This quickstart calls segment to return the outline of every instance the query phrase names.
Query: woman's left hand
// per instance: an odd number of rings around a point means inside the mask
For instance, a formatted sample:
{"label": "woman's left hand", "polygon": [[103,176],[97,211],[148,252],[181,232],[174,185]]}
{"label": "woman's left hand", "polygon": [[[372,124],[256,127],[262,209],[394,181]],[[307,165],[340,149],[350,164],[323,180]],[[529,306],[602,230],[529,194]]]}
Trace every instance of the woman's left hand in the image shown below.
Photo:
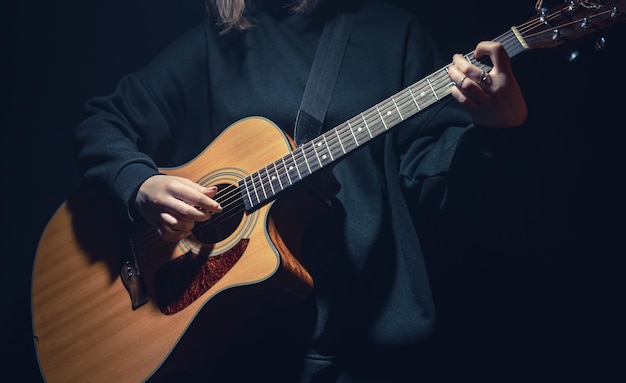
{"label": "woman's left hand", "polygon": [[448,70],[449,76],[454,83],[451,90],[452,96],[467,109],[473,120],[478,125],[490,127],[511,127],[518,126],[525,122],[528,115],[527,107],[521,90],[512,70],[510,59],[503,46],[499,43],[491,41],[483,41],[478,44],[474,52],[474,57],[478,59],[488,54],[494,67],[487,73],[477,66],[472,64],[467,58],[460,54],[455,54]]}

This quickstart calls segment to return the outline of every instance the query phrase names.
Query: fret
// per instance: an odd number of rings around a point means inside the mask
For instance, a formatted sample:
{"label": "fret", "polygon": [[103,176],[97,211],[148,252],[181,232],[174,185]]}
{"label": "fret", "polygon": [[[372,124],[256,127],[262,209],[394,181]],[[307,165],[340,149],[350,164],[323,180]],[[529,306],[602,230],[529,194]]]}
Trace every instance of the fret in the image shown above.
{"label": "fret", "polygon": [[295,155],[295,153],[299,153],[302,151],[299,149],[295,150],[291,153],[291,161],[290,165],[288,169],[288,173],[290,177],[291,180],[300,180],[302,179],[302,175],[300,173],[299,167],[296,160]]}
{"label": "fret", "polygon": [[339,129],[339,135],[342,139],[342,140],[347,153],[359,146],[356,137],[353,133],[350,122],[346,121]]}
{"label": "fret", "polygon": [[250,203],[249,204],[248,208],[252,208],[253,205],[254,207],[254,202],[253,202],[251,193],[250,192],[250,188],[249,181],[251,181],[250,177],[247,177],[243,180],[245,192],[247,198],[244,200],[246,200]]}
{"label": "fret", "polygon": [[306,144],[308,148],[305,150],[307,154],[306,155],[309,160],[310,170],[310,174],[311,174],[324,167],[324,165],[328,163],[328,153],[324,154],[324,148],[321,139],[319,139],[315,142],[309,142]]}
{"label": "fret", "polygon": [[405,120],[404,119],[399,109],[394,97],[391,97],[378,105],[377,108],[378,111],[385,128],[385,130],[388,130],[395,125]]}
{"label": "fret", "polygon": [[322,159],[326,160],[330,160],[325,163],[335,162],[334,161],[334,156],[333,156],[331,147],[330,147],[326,138],[326,135],[322,135],[323,143],[323,144],[320,142],[319,146],[323,146],[327,153],[322,155]]}
{"label": "fret", "polygon": [[492,68],[491,62],[490,61],[488,57],[487,58],[475,59],[472,60],[472,63],[480,68],[486,72],[489,72]]}
{"label": "fret", "polygon": [[396,94],[393,99],[394,105],[397,109],[398,113],[398,117],[400,117],[400,122],[417,113],[420,111],[420,105],[417,105],[416,100],[411,90],[408,88]]}
{"label": "fret", "polygon": [[331,155],[330,154],[328,148],[323,142],[322,139],[315,144],[314,145],[320,166],[321,167],[323,167],[331,163],[332,163]]}
{"label": "fret", "polygon": [[[306,151],[304,145],[301,148],[302,158],[304,158],[304,161],[309,174],[313,173],[312,172],[310,164],[307,157]],[[308,146],[310,144],[304,144]]]}
{"label": "fret", "polygon": [[382,114],[381,113],[379,108],[377,104],[376,109],[378,114],[383,124],[385,130],[388,130],[387,124],[385,122]]}
{"label": "fret", "polygon": [[368,134],[371,137],[369,138],[373,138],[373,136],[370,129],[368,125],[365,117],[363,113],[361,113],[361,117],[363,121]]}
{"label": "fret", "polygon": [[429,79],[427,77],[426,80],[433,94],[437,100],[439,99]]}
{"label": "fret", "polygon": [[274,173],[270,173],[268,167],[265,167],[266,176],[267,176],[272,193],[273,194],[269,197],[273,197],[275,195],[281,190],[279,182],[277,177]]}
{"label": "fret", "polygon": [[310,142],[306,142],[308,143],[302,145],[304,156],[305,162],[307,166],[308,174],[309,175],[313,173],[317,170],[321,168],[318,157],[316,153],[314,145]]}
{"label": "fret", "polygon": [[327,147],[331,156],[331,161],[336,161],[336,159],[340,158],[346,153],[342,143],[337,134],[337,130],[333,130],[328,132],[324,134],[324,139],[327,144]]}
{"label": "fret", "polygon": [[[449,65],[444,68],[447,75],[448,73],[449,75]],[[455,85],[457,84],[448,77],[450,82],[450,85]]]}
{"label": "fret", "polygon": [[264,200],[266,200],[268,199],[268,195],[265,188],[265,183],[263,179],[263,177],[260,171],[258,172],[257,172],[262,192],[263,192],[263,196]]}
{"label": "fret", "polygon": [[[301,147],[292,152],[293,162],[294,167],[296,172],[299,179],[303,179],[304,177],[301,171],[304,170],[304,167],[309,167],[306,163],[306,159],[303,160],[304,154]],[[304,164],[301,163],[305,160]],[[298,154],[297,156],[295,155]]]}
{"label": "fret", "polygon": [[280,172],[277,166],[275,161],[273,164],[275,175],[276,173],[276,178],[278,181],[280,190],[284,190],[285,188],[282,182]]}
{"label": "fret", "polygon": [[311,143],[311,145],[310,145],[313,149],[313,153],[314,153],[320,168],[324,166],[323,165],[321,161],[321,157],[318,151],[318,148],[319,144],[317,143]]}
{"label": "fret", "polygon": [[262,200],[260,200],[258,192],[257,193],[256,183],[254,179],[254,174],[258,174],[259,173],[254,173],[250,175],[251,183],[252,189],[253,187],[254,194],[256,198],[257,203],[258,203]]}
{"label": "fret", "polygon": [[[270,196],[272,196],[276,194],[273,187],[272,183],[271,178],[267,170],[267,166],[263,168],[265,174],[264,176],[267,180],[271,190],[271,192]],[[266,197],[267,199],[267,194]]]}
{"label": "fret", "polygon": [[420,107],[414,94],[410,87],[409,86],[408,90],[414,103],[418,110],[419,112],[421,109],[421,107]]}
{"label": "fret", "polygon": [[428,82],[422,82],[422,87],[416,90],[415,95],[421,103],[422,109],[429,106],[438,100],[433,90]]}
{"label": "fret", "polygon": [[337,139],[340,145],[342,151],[344,155],[345,154],[347,153],[345,148],[342,142],[341,138],[339,134],[338,129],[334,129]]}
{"label": "fret", "polygon": [[284,173],[287,178],[289,185],[293,185],[293,181],[290,176],[289,173],[287,162],[287,161],[284,156],[282,159],[282,166],[285,172],[286,173]]}
{"label": "fret", "polygon": [[404,120],[404,118],[396,102],[394,97],[391,97],[392,103],[393,101],[394,106],[397,111],[399,116],[402,121]]}
{"label": "fret", "polygon": [[476,59],[473,55],[473,53],[469,53],[464,56],[471,64],[472,64],[479,67],[480,68],[486,72],[489,72],[492,68],[493,67],[489,58],[490,57],[481,57],[480,59]]}
{"label": "fret", "polygon": [[359,145],[361,145],[365,142],[367,142],[370,136],[370,134],[367,129],[367,127],[363,120],[362,114],[360,114],[358,119],[354,120],[352,120],[352,125],[354,133],[359,141]]}
{"label": "fret", "polygon": [[357,147],[359,146],[359,142],[354,132],[354,128],[353,130],[352,125],[350,122],[351,121],[347,121],[348,127],[352,135],[354,140]]}
{"label": "fret", "polygon": [[363,116],[365,116],[367,121],[369,121],[368,130],[370,138],[371,139],[377,136],[381,133],[385,131],[385,127],[381,117],[376,108],[374,107],[368,109]]}
{"label": "fret", "polygon": [[451,87],[455,84],[451,80],[448,74],[446,69],[443,69],[435,73],[434,77],[435,79],[434,86],[439,96],[442,97],[447,95],[450,93]]}

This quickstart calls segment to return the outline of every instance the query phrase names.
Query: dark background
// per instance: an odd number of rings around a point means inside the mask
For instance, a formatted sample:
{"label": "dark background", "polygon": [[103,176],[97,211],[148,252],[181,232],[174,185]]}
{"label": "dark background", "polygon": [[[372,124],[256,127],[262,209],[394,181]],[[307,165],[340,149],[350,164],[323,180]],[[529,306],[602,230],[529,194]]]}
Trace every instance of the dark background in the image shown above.
{"label": "dark background", "polygon": [[[510,381],[522,376],[539,382],[587,377],[597,382],[621,373],[624,353],[621,309],[624,303],[621,259],[626,253],[621,245],[623,235],[622,182],[624,124],[624,27],[606,34],[608,45],[606,50],[595,52],[590,41],[580,45],[580,58],[569,64],[566,51],[531,51],[514,60],[516,72],[527,97],[540,146],[490,215],[502,228],[473,252],[500,255],[502,259],[438,282],[442,328],[446,331],[440,347],[448,361],[443,368],[462,371],[465,378]],[[48,219],[79,183],[72,156],[71,131],[81,118],[81,108],[88,98],[110,92],[122,75],[141,66],[168,42],[204,17],[202,0],[79,0],[58,2],[37,0],[5,3],[2,15],[2,96],[2,231],[1,296],[2,376],[18,382],[41,382],[32,339],[30,308],[31,272],[38,239]],[[445,55],[470,52],[479,40],[489,39],[534,16],[534,0],[468,2],[459,0],[426,4],[416,1],[391,0],[416,12],[431,29]]]}

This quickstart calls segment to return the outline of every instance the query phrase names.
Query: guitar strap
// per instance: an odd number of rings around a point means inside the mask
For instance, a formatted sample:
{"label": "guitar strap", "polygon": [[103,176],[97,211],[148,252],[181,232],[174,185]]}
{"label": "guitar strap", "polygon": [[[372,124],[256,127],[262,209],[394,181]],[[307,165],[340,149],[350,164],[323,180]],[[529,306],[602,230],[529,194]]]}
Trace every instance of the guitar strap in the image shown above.
{"label": "guitar strap", "polygon": [[294,138],[298,147],[321,134],[324,122],[339,70],[350,33],[353,14],[343,14],[326,22],[321,36],[307,81],[303,96],[294,127]]}

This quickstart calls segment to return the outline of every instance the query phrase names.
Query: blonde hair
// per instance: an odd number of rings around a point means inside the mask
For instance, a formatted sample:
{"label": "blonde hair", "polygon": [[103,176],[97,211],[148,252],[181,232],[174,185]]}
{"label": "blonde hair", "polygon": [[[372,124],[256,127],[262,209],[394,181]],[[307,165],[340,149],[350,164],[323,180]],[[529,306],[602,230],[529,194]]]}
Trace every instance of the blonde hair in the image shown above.
{"label": "blonde hair", "polygon": [[[221,33],[227,33],[231,31],[243,31],[250,28],[252,25],[246,14],[257,1],[252,0],[205,0],[205,4],[208,12],[215,18],[218,25],[221,29]],[[296,13],[305,13],[316,7],[320,0],[293,0],[290,6],[291,10]]]}

